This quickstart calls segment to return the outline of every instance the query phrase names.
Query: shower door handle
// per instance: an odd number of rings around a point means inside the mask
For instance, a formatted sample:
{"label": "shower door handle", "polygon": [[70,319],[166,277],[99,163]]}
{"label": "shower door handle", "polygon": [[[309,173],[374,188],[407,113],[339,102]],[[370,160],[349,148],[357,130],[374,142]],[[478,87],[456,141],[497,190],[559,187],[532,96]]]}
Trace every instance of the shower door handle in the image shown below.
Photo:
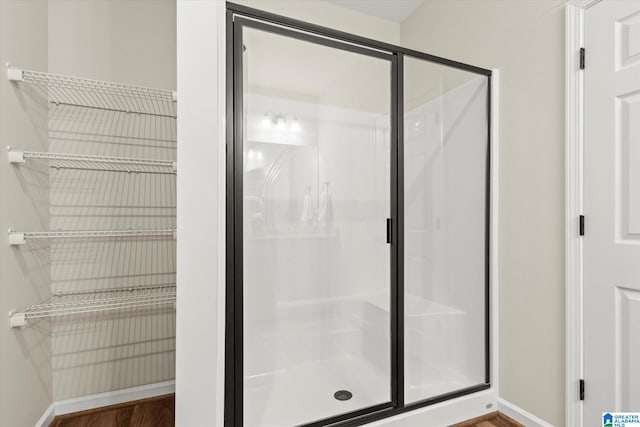
{"label": "shower door handle", "polygon": [[387,218],[386,221],[386,242],[389,244],[393,243],[392,242],[392,220],[391,218]]}

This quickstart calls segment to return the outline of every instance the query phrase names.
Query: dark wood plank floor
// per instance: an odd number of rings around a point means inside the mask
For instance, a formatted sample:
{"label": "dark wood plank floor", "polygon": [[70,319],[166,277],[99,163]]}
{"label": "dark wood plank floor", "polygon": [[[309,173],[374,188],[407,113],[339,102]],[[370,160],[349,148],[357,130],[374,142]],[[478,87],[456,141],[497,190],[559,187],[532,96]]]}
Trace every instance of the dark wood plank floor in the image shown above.
{"label": "dark wood plank floor", "polygon": [[450,427],[525,427],[524,425],[499,412],[494,412],[489,414],[466,421],[456,424]]}
{"label": "dark wood plank floor", "polygon": [[[171,427],[175,426],[174,416],[175,400],[174,394],[142,400],[58,416],[54,420],[49,427]],[[457,424],[450,427],[526,427],[498,412],[493,413]]]}
{"label": "dark wood plank floor", "polygon": [[58,416],[53,421],[49,427],[171,427],[175,425],[174,417],[175,399],[174,395],[170,394],[121,404]]}

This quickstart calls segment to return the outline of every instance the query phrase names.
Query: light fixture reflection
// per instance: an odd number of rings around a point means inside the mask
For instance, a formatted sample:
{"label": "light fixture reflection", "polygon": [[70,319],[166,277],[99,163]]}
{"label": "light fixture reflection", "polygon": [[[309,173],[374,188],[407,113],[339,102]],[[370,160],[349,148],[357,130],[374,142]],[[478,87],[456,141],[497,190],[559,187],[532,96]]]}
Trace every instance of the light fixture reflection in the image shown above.
{"label": "light fixture reflection", "polygon": [[301,131],[301,126],[296,116],[292,113],[275,113],[268,111],[264,115],[261,121],[261,127],[266,128],[271,128],[273,125],[278,131],[290,130],[296,132]]}
{"label": "light fixture reflection", "polygon": [[254,149],[249,149],[247,153],[247,158],[250,160],[259,160],[259,161],[263,160],[264,156],[262,152],[263,151],[252,150]]}

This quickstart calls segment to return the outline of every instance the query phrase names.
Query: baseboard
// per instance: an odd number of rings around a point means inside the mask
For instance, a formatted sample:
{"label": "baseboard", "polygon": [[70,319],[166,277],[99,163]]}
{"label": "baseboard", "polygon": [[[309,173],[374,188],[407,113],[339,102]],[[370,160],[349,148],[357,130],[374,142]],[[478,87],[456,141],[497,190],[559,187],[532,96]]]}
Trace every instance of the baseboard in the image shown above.
{"label": "baseboard", "polygon": [[36,427],[47,427],[51,422],[55,416],[112,405],[173,393],[175,392],[175,380],[168,381],[113,391],[54,402],[47,410],[35,426]]}
{"label": "baseboard", "polygon": [[554,427],[553,425],[517,406],[499,397],[498,402],[498,411],[519,422],[528,427]]}
{"label": "baseboard", "polygon": [[55,405],[52,403],[43,414],[40,419],[36,422],[35,427],[48,427],[51,423],[53,420],[55,416]]}

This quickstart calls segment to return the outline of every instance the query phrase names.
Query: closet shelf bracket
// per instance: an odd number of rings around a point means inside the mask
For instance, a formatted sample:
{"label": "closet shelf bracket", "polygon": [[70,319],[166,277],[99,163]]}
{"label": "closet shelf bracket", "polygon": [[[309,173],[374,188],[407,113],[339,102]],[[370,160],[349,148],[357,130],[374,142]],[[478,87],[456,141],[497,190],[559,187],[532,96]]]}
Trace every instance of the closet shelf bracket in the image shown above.
{"label": "closet shelf bracket", "polygon": [[22,69],[12,67],[8,64],[7,72],[7,76],[9,81],[19,82],[23,81],[23,73]]}
{"label": "closet shelf bracket", "polygon": [[10,327],[13,328],[24,326],[27,324],[27,320],[26,315],[25,313],[21,313],[9,312]]}
{"label": "closet shelf bracket", "polygon": [[97,238],[146,237],[167,237],[176,238],[176,229],[170,228],[165,229],[133,229],[111,230],[77,230],[61,231],[63,230],[40,232],[18,232],[10,229],[8,233],[10,245],[25,245],[29,240],[48,239],[92,239]]}

